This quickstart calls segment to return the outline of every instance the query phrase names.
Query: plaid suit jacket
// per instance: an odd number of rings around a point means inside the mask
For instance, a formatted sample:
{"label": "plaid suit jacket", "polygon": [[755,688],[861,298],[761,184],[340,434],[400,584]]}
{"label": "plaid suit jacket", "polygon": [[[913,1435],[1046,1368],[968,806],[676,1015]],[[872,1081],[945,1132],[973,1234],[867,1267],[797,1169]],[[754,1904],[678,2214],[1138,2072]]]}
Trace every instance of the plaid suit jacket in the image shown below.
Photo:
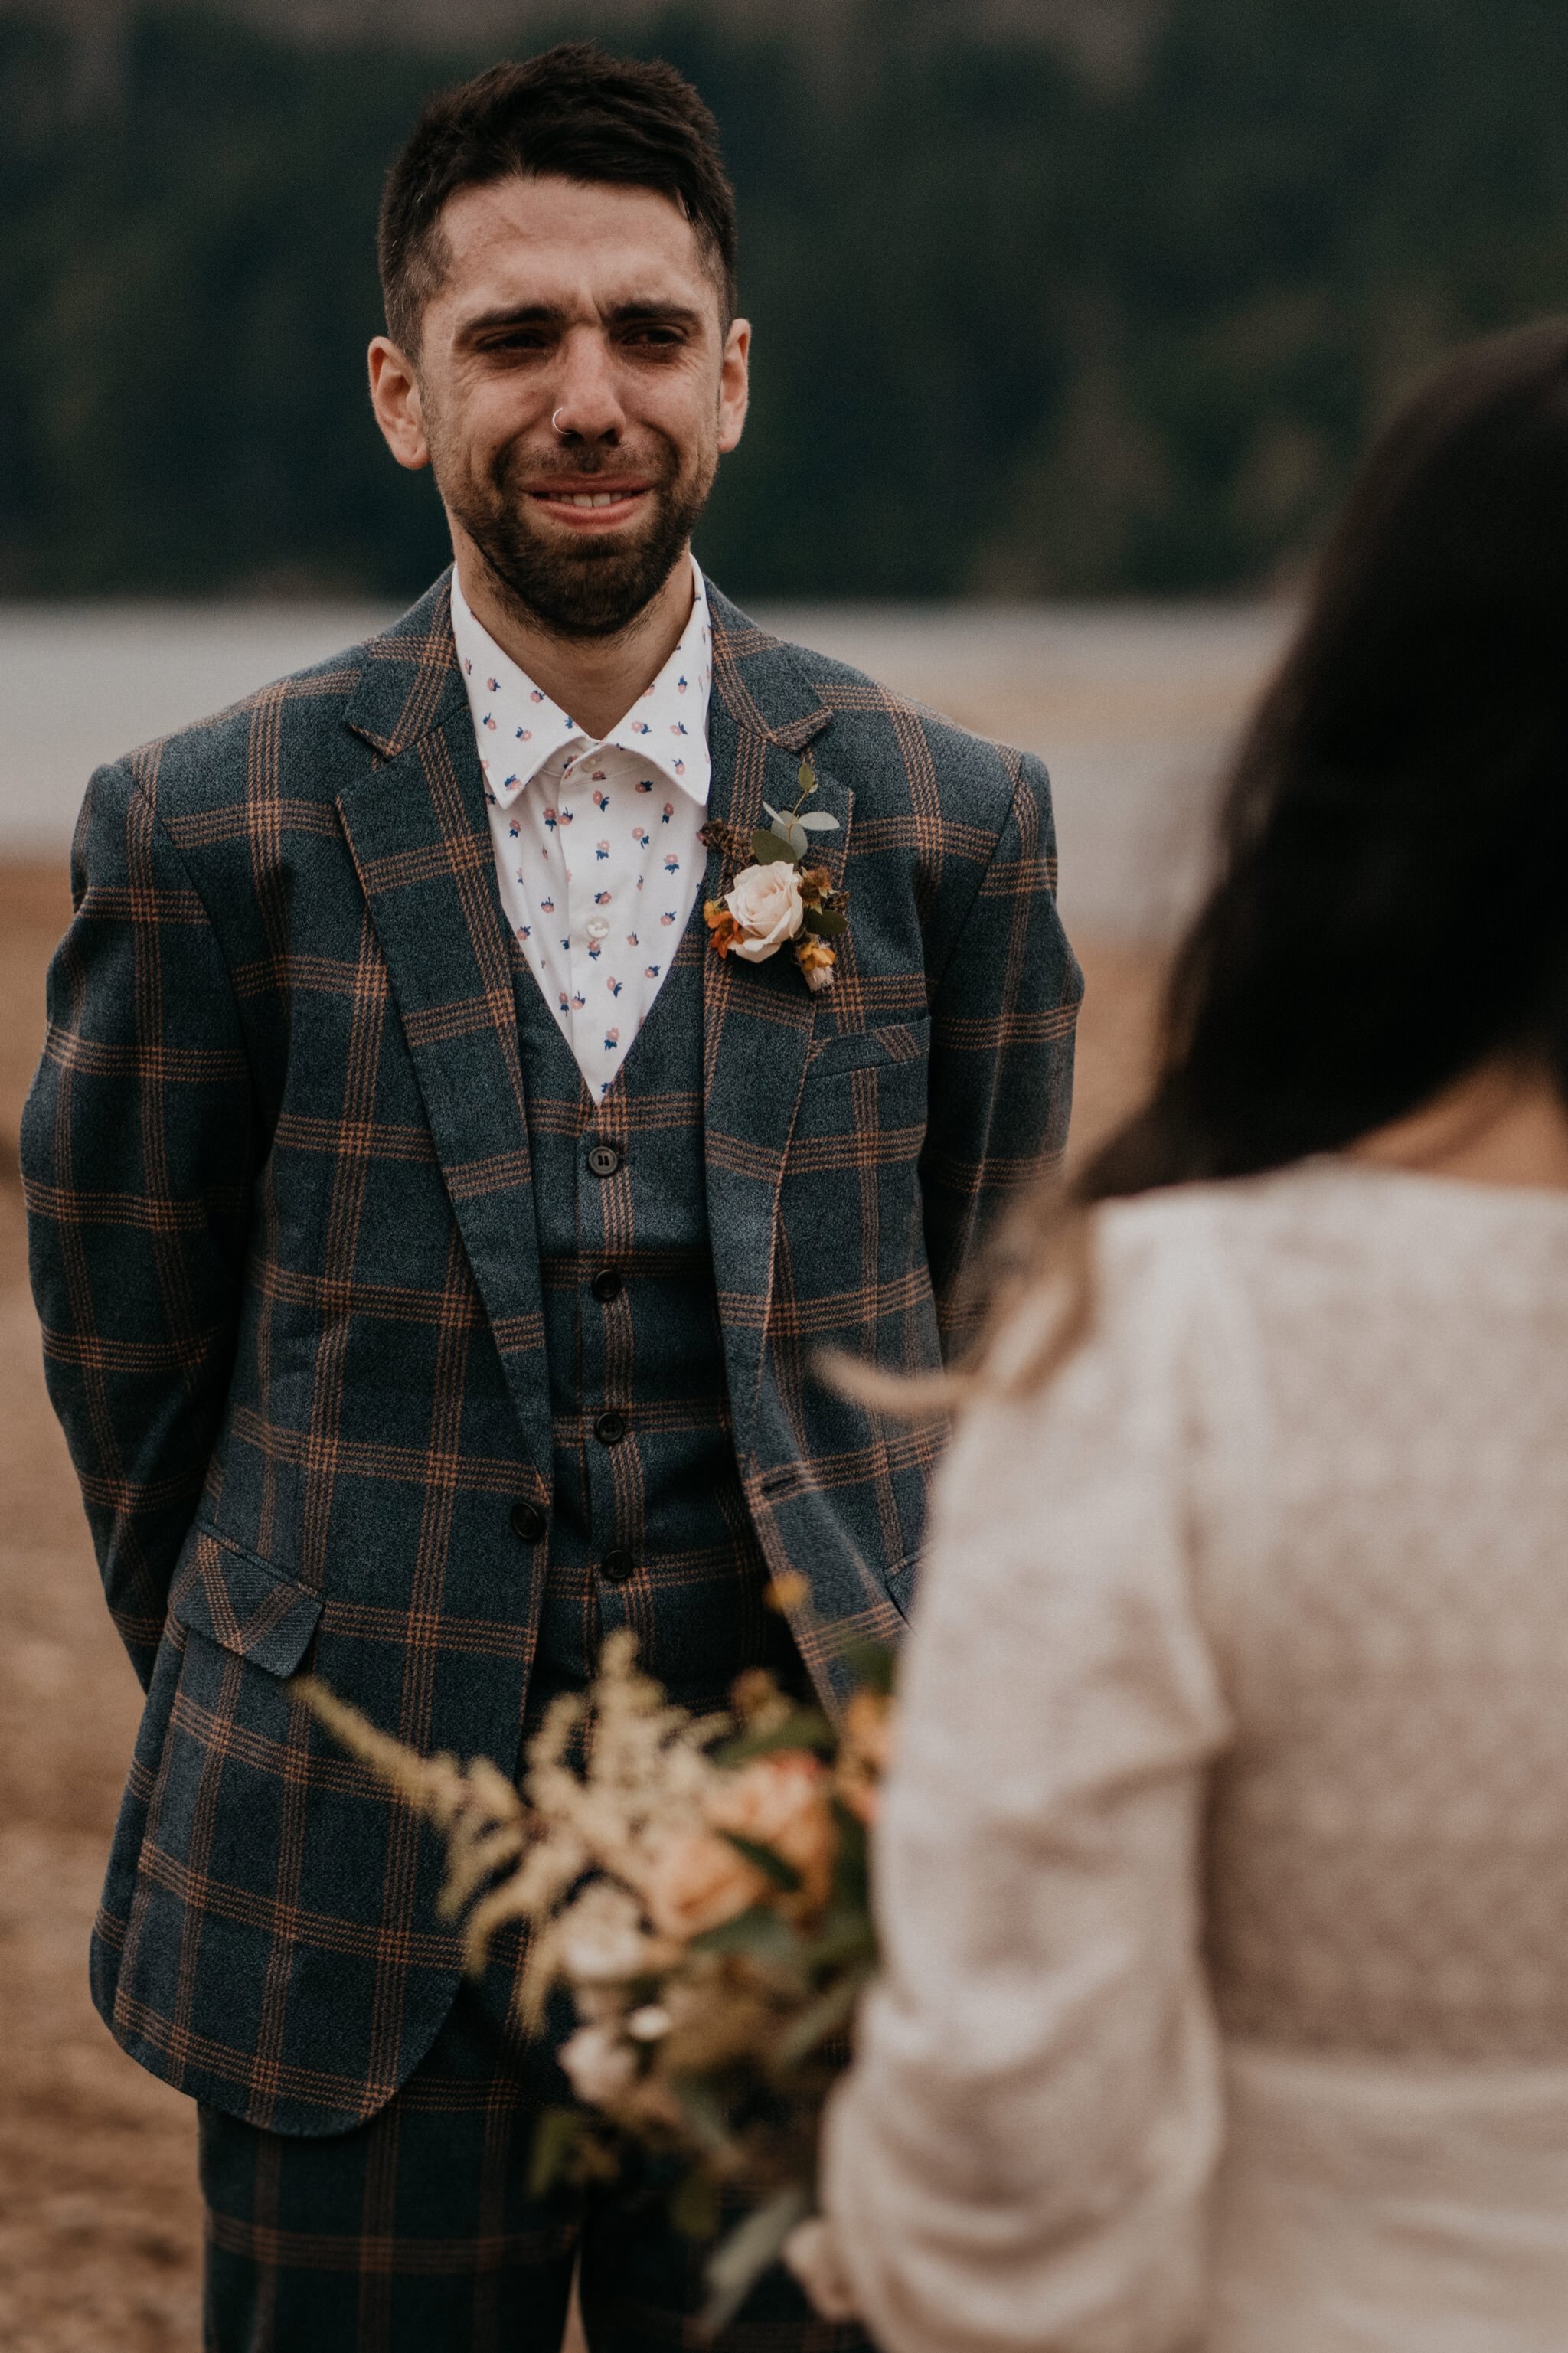
{"label": "plaid suit jacket", "polygon": [[[406,1741],[515,1764],[547,1554],[518,1504],[549,1514],[552,1443],[540,1272],[511,967],[445,579],[389,632],[95,776],[73,850],[74,921],[51,968],[49,1038],[23,1124],[33,1275],[51,1392],[72,1450],[112,1612],[149,1693],[94,1944],[96,1998],[123,2046],[156,2072],[226,2111],[296,2134],[342,2129],[386,2100],[430,2045],[457,1984],[458,1946],[435,1917],[436,1843],[316,1731],[285,1690],[310,1646],[325,1680]],[[813,998],[793,961],[706,960],[702,1104],[708,1204],[735,1451],[765,1556],[809,1581],[800,1647],[830,1694],[829,1633],[898,1631],[911,1577],[934,1433],[884,1426],[811,1378],[811,1356],[827,1343],[910,1370],[936,1365],[955,1327],[955,1278],[984,1220],[1057,1155],[1066,1133],[1079,976],[1058,922],[1048,785],[1038,764],[972,737],[836,663],[782,644],[713,593],[712,815],[747,830],[787,797],[803,747],[814,746],[821,806],[840,818],[826,858],[850,892],[850,927],[832,993]]]}

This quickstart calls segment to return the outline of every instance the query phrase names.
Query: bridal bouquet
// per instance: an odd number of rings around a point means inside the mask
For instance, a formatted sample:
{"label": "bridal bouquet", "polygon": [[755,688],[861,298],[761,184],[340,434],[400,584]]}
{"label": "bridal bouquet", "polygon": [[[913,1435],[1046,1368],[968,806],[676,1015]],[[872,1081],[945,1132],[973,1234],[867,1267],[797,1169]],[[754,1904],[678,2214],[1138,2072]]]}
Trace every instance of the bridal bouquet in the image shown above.
{"label": "bridal bouquet", "polygon": [[[892,1733],[890,1655],[866,1645],[854,1659],[859,1683],[838,1728],[760,1672],[741,1678],[728,1715],[695,1718],[637,1668],[634,1638],[623,1631],[606,1641],[594,1687],[556,1700],[529,1749],[521,1793],[489,1759],[421,1758],[310,1680],[294,1688],[340,1741],[446,1834],[449,1849],[442,1915],[466,1919],[466,1963],[479,1969],[500,1926],[521,1921],[531,1930],[521,1994],[525,2031],[542,2033],[552,1992],[564,1988],[575,2020],[557,2055],[579,2103],[545,2113],[534,2151],[533,2188],[615,2178],[633,2158],[668,2188],[673,2221],[691,2236],[718,2242],[709,2263],[708,2328],[719,2329],[814,2211],[816,2133],[825,2099],[847,2059],[845,2030],[877,1956],[868,1896],[868,1838]],[[804,1593],[774,1589],[774,1601],[798,1608]],[[719,2241],[722,2214],[744,2216]]]}

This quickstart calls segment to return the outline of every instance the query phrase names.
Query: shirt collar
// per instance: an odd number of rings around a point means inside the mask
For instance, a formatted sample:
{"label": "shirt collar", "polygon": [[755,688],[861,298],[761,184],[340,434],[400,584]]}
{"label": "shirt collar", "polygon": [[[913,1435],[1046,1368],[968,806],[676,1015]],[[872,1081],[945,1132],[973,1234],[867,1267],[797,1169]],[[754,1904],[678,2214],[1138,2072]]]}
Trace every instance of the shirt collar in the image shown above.
{"label": "shirt collar", "polygon": [[597,744],[498,646],[468,607],[454,570],[451,584],[451,615],[456,649],[478,735],[488,797],[503,807],[509,806],[552,755],[570,745],[575,756],[592,749],[616,748],[657,769],[704,808],[710,797],[710,765],[707,723],[711,683],[711,628],[703,575],[692,557],[693,604],[679,640],[660,672],[616,726]]}

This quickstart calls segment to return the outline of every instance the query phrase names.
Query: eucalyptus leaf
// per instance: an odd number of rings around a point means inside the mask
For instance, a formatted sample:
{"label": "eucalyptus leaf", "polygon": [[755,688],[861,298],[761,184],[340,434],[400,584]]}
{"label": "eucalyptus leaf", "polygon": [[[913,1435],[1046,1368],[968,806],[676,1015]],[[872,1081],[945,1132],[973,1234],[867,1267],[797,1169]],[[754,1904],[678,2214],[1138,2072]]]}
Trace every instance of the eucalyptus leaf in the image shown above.
{"label": "eucalyptus leaf", "polygon": [[721,2242],[708,2263],[706,2277],[710,2296],[699,2324],[707,2334],[717,2335],[732,2319],[754,2284],[777,2259],[792,2232],[812,2211],[810,2193],[798,2185],[780,2190],[742,2221]]}
{"label": "eucalyptus leaf", "polygon": [[863,1964],[863,1974],[868,1975],[876,1961],[879,1950],[875,1928],[858,1904],[840,1912],[830,1913],[819,1934],[808,1943],[802,1956],[804,1967],[813,1972]]}
{"label": "eucalyptus leaf", "polygon": [[767,817],[776,826],[780,820],[780,812],[772,805],[763,800],[762,806]]}
{"label": "eucalyptus leaf", "polygon": [[805,927],[816,935],[828,937],[845,933],[848,929],[847,917],[839,912],[813,907],[806,909],[804,919]]}
{"label": "eucalyptus leaf", "polygon": [[840,820],[829,811],[810,811],[798,818],[798,823],[808,831],[822,831],[840,829]]}
{"label": "eucalyptus leaf", "polygon": [[837,1735],[826,1715],[817,1710],[804,1710],[791,1715],[782,1724],[762,1733],[742,1733],[713,1752],[713,1761],[722,1769],[731,1770],[756,1757],[784,1750],[803,1749],[831,1757],[836,1746]]}
{"label": "eucalyptus leaf", "polygon": [[671,2086],[679,2103],[688,2134],[706,2151],[709,2158],[726,2165],[734,2158],[735,2150],[725,2109],[713,2085],[699,2075],[684,2074],[675,2078]]}
{"label": "eucalyptus leaf", "polygon": [[798,1893],[803,1884],[801,1874],[771,1847],[733,1831],[724,1831],[719,1834],[749,1862],[785,1894]]}
{"label": "eucalyptus leaf", "polygon": [[789,823],[788,842],[793,858],[798,859],[804,856],[809,845],[809,839],[802,824],[793,819]]}
{"label": "eucalyptus leaf", "polygon": [[869,1858],[866,1825],[836,1799],[833,1809],[838,1834],[837,1848],[834,1858],[833,1883],[835,1908],[846,1914],[865,1917],[868,1900]]}
{"label": "eucalyptus leaf", "polygon": [[691,1951],[718,1954],[739,1952],[791,1966],[798,1960],[804,1943],[797,1931],[768,1906],[761,1904],[750,1906],[745,1912],[691,1939]]}
{"label": "eucalyptus leaf", "polygon": [[830,2036],[838,2033],[848,2024],[863,1985],[871,1974],[868,1968],[837,1980],[797,2017],[776,2048],[775,2061],[780,2071],[795,2067]]}
{"label": "eucalyptus leaf", "polygon": [[805,797],[816,792],[818,786],[818,779],[811,761],[807,758],[801,761],[797,779],[801,794]]}
{"label": "eucalyptus leaf", "polygon": [[584,2119],[578,2110],[557,2107],[546,2109],[540,2117],[533,2141],[529,2179],[530,2195],[542,2197],[561,2178],[584,2130]]}
{"label": "eucalyptus leaf", "polygon": [[832,1656],[847,1667],[855,1683],[880,1695],[890,1695],[895,1686],[899,1654],[890,1645],[875,1641],[861,1634],[852,1632],[833,1642]]}
{"label": "eucalyptus leaf", "polygon": [[795,854],[788,842],[765,827],[758,829],[752,838],[752,849],[754,863],[763,865],[784,861],[795,862]]}
{"label": "eucalyptus leaf", "polygon": [[669,2218],[675,2229],[684,2237],[698,2241],[709,2241],[717,2234],[721,2216],[721,2196],[716,2184],[700,2168],[694,2168],[682,2177],[668,2202]]}

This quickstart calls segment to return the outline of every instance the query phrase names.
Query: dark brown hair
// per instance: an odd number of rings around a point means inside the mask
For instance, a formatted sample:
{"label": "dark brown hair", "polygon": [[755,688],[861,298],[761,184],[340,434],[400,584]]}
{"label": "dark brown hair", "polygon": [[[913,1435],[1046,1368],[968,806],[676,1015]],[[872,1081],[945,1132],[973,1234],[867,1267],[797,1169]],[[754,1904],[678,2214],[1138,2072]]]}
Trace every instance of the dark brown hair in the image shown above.
{"label": "dark brown hair", "polygon": [[735,312],[737,232],[733,191],[722,163],[715,119],[693,87],[668,64],[616,58],[595,43],[561,43],[523,64],[500,64],[429,100],[386,177],[378,220],[377,256],[389,335],[410,355],[417,352],[423,308],[440,283],[446,261],[439,216],[458,190],[517,176],[558,175],[577,182],[648,188],[670,199],[690,222],[719,290],[725,327]]}

